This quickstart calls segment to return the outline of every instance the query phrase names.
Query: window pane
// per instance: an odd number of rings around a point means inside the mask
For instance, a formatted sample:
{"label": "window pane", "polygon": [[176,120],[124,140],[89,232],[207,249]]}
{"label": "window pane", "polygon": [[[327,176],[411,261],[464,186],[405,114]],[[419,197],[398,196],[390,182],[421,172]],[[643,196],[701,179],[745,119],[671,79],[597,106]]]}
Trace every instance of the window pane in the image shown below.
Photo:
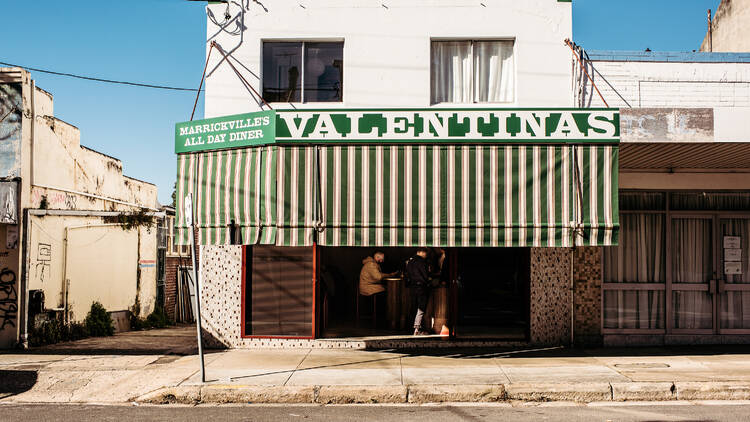
{"label": "window pane", "polygon": [[252,253],[251,276],[246,279],[250,286],[246,290],[246,306],[251,307],[246,312],[246,335],[310,337],[312,333],[312,247],[285,247],[255,246],[247,250]]}
{"label": "window pane", "polygon": [[728,329],[750,329],[750,292],[744,291],[728,291],[721,294],[720,307],[720,314],[721,328]]}
{"label": "window pane", "polygon": [[474,85],[475,89],[474,102],[513,102],[514,84],[513,41],[482,41],[474,43]]}
{"label": "window pane", "polygon": [[662,283],[666,280],[665,251],[665,216],[661,214],[620,214],[620,246],[604,247],[604,282],[647,283]]}
{"label": "window pane", "polygon": [[750,193],[712,192],[699,192],[695,193],[672,193],[670,197],[670,208],[674,210],[732,210],[745,211],[750,209]]}
{"label": "window pane", "polygon": [[672,220],[672,271],[674,283],[708,283],[713,273],[712,225],[713,221],[709,219],[691,218],[681,218]]}
{"label": "window pane", "polygon": [[[721,219],[721,239],[722,245],[719,250],[721,260],[719,268],[724,274],[725,281],[728,283],[750,283],[750,246],[750,219],[739,218]],[[736,249],[727,249],[723,248],[723,240],[725,236],[735,236],[740,238],[740,248]],[[726,274],[725,263],[732,262],[734,266],[739,266],[740,274]]]}
{"label": "window pane", "polygon": [[713,313],[712,298],[710,292],[700,291],[673,291],[674,321],[674,328],[681,329],[711,329],[713,326]]}
{"label": "window pane", "polygon": [[619,329],[663,329],[665,318],[665,296],[664,291],[654,291],[644,290],[642,291],[605,291],[603,300],[604,314],[604,328]]}
{"label": "window pane", "polygon": [[431,50],[431,99],[432,103],[446,102],[451,103],[467,103],[472,102],[472,76],[471,41],[450,41],[448,42],[433,42]]}
{"label": "window pane", "polygon": [[343,97],[343,43],[332,43],[305,43],[304,84],[304,102],[341,102]]}
{"label": "window pane", "polygon": [[301,102],[301,65],[302,43],[280,42],[268,42],[263,44],[263,96],[266,101],[273,102]]}

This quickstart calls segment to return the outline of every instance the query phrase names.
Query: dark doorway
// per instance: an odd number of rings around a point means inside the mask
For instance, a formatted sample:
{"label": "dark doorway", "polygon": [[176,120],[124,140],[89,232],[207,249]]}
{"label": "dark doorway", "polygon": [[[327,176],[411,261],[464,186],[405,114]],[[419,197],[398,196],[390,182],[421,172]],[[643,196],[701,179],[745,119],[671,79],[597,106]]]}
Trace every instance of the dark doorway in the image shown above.
{"label": "dark doorway", "polygon": [[529,317],[530,259],[530,250],[526,248],[461,248],[454,250],[457,274],[454,290],[457,301],[457,319],[456,336],[464,338],[499,338],[513,340],[524,340],[528,338]]}

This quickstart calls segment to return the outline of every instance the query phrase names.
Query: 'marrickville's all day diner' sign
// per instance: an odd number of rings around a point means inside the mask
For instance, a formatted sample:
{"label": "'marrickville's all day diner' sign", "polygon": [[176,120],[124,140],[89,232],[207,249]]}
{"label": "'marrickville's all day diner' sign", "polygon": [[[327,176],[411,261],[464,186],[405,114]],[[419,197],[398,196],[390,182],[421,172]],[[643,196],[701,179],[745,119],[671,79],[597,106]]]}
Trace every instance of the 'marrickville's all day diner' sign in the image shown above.
{"label": "'marrickville's all day diner' sign", "polygon": [[618,143],[620,136],[619,111],[615,109],[436,109],[348,109],[264,111],[179,123],[175,127],[175,152],[180,153],[273,144],[318,143],[575,143]]}

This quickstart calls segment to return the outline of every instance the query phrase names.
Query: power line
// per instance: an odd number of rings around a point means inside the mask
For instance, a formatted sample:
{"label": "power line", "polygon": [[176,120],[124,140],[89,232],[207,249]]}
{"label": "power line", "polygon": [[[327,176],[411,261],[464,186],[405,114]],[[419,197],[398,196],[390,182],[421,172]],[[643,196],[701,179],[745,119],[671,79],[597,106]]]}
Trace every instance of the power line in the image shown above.
{"label": "power line", "polygon": [[0,61],[0,65],[4,65],[14,67],[20,67],[32,71],[56,75],[100,82],[117,84],[150,88],[170,90],[181,91],[188,91],[195,92],[199,91],[198,89],[167,86],[141,83],[106,79],[79,75],[69,73],[59,72],[36,68],[15,64],[8,63]]}

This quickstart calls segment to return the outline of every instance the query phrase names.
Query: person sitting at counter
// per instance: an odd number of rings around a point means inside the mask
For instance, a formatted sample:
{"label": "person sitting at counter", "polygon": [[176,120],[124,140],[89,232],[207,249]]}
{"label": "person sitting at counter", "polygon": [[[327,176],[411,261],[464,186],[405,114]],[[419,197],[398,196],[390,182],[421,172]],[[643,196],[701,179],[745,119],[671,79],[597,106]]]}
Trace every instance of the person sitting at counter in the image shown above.
{"label": "person sitting at counter", "polygon": [[385,288],[383,284],[383,278],[395,276],[399,272],[389,273],[382,273],[380,264],[384,262],[385,256],[383,252],[377,251],[373,256],[369,256],[363,260],[363,266],[360,273],[359,284],[359,294],[365,296],[371,296],[385,291]]}

